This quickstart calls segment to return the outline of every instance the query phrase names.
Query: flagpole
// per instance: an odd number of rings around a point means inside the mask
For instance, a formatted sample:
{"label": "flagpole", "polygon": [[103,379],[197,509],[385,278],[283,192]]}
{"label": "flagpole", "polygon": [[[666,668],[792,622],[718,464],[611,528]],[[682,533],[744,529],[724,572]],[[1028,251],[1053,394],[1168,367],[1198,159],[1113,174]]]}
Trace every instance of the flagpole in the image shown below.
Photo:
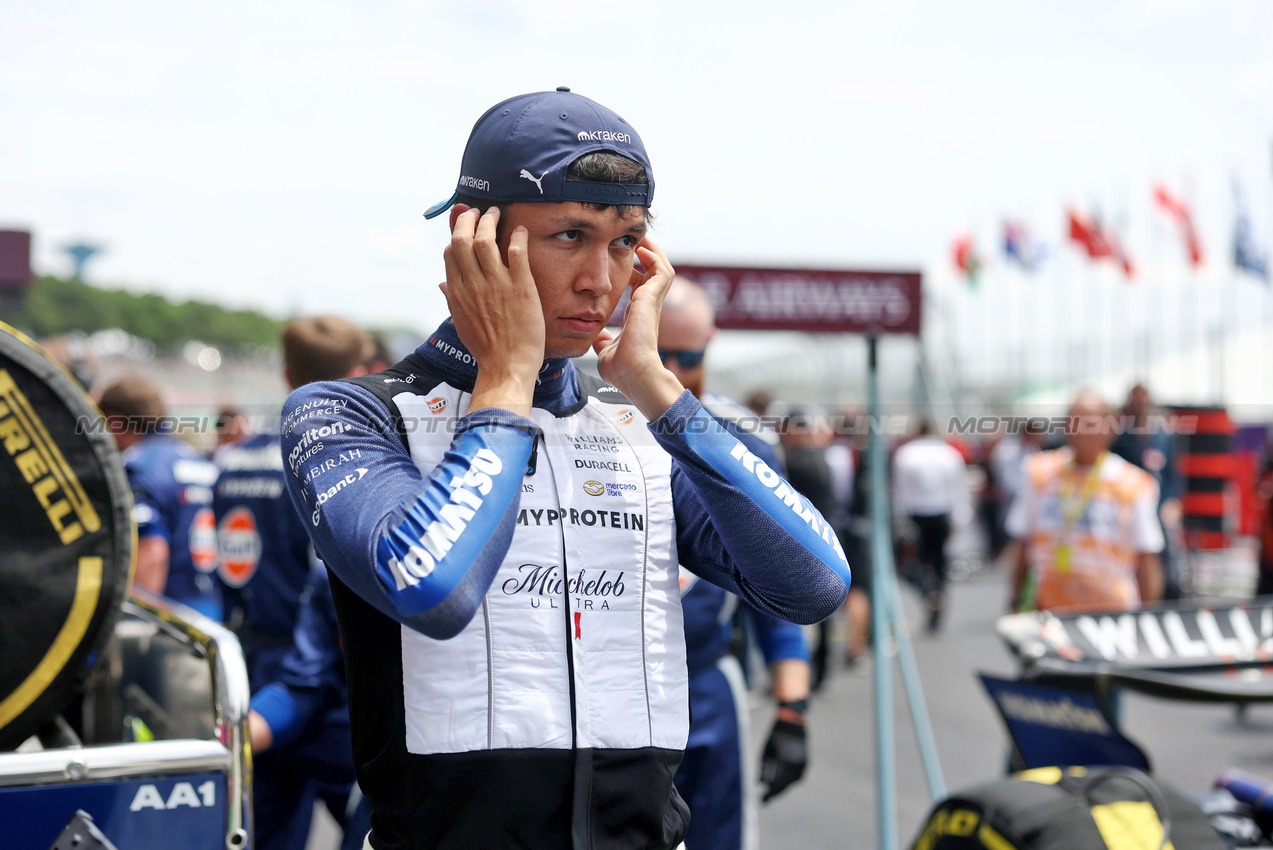
{"label": "flagpole", "polygon": [[1088,302],[1091,278],[1091,269],[1078,266],[1076,270],[1077,283],[1074,291],[1081,294],[1072,307],[1071,328],[1074,334],[1066,339],[1070,351],[1070,395],[1083,384],[1083,374],[1086,367],[1086,344],[1087,324],[1084,320],[1084,307]]}
{"label": "flagpole", "polygon": [[[1062,265],[1065,261],[1064,255],[1058,250],[1057,262],[1053,264],[1049,274],[1048,289],[1050,312],[1045,312],[1041,319],[1041,325],[1048,328],[1046,347],[1048,353],[1045,374],[1047,383],[1050,387],[1059,383],[1056,376],[1059,365],[1063,363],[1063,358],[1059,356],[1059,349],[1057,343],[1059,336],[1057,332],[1060,303],[1060,286],[1058,281],[1063,271]],[[1062,246],[1066,247],[1067,243],[1062,241]],[[1049,310],[1045,303],[1044,310]]]}
{"label": "flagpole", "polygon": [[983,386],[983,397],[988,395],[987,390],[994,385],[996,378],[996,324],[993,317],[994,307],[994,299],[987,294],[989,285],[983,264],[981,270],[981,281],[979,285],[978,298],[981,302],[981,307],[985,323],[985,347],[987,360],[986,364],[985,379]]}
{"label": "flagpole", "polygon": [[1143,326],[1144,365],[1138,377],[1147,386],[1153,386],[1149,376],[1153,373],[1153,335],[1159,331],[1166,331],[1165,318],[1166,310],[1162,309],[1162,298],[1153,298],[1152,285],[1162,289],[1162,280],[1151,281],[1146,279],[1143,293],[1141,293]]}
{"label": "flagpole", "polygon": [[[1176,348],[1178,363],[1176,373],[1184,378],[1187,374],[1185,356],[1186,343],[1188,327],[1188,311],[1186,305],[1186,287],[1185,282],[1179,274],[1172,273],[1171,277],[1178,289],[1178,336]],[[1161,233],[1157,241],[1160,248],[1160,258],[1162,254]],[[1180,390],[1184,393],[1185,380],[1182,380]],[[1192,384],[1192,375],[1186,379]]]}
{"label": "flagpole", "polygon": [[1025,325],[1027,320],[1025,292],[1022,286],[1018,286],[1015,293],[1014,310],[1016,327],[1014,332],[1015,350],[1017,354],[1013,362],[1017,364],[1016,373],[1017,377],[1013,390],[1013,397],[1014,405],[1024,392],[1024,388],[1028,385],[1030,368],[1026,358],[1027,345],[1026,340]]}
{"label": "flagpole", "polygon": [[[1158,364],[1162,363],[1170,356],[1168,300],[1166,291],[1168,282],[1164,273],[1156,223],[1151,215],[1150,220],[1150,254],[1155,272],[1155,284],[1160,291],[1155,299],[1146,288],[1146,315],[1147,321],[1152,317],[1153,334],[1151,335],[1147,326],[1147,364],[1144,379],[1151,392],[1162,393],[1162,389],[1152,377]],[[1174,387],[1170,394],[1179,397],[1179,391]],[[1157,345],[1152,341],[1157,337]]]}
{"label": "flagpole", "polygon": [[1222,337],[1222,353],[1220,381],[1220,403],[1226,407],[1230,400],[1227,384],[1227,371],[1236,374],[1241,371],[1237,361],[1238,341],[1241,335],[1241,282],[1236,270],[1231,276],[1229,309],[1230,333],[1221,335],[1229,340],[1227,344]]}
{"label": "flagpole", "polygon": [[1113,367],[1115,360],[1112,342],[1108,330],[1109,320],[1113,310],[1113,294],[1115,290],[1113,286],[1098,284],[1099,306],[1100,313],[1097,330],[1098,343],[1094,354],[1092,376],[1088,379],[1092,386],[1098,387]]}
{"label": "flagpole", "polygon": [[1265,379],[1265,387],[1273,385],[1273,191],[1266,192],[1266,226],[1265,255],[1265,269],[1263,278],[1265,311],[1264,334],[1266,341],[1266,347],[1270,347],[1270,351],[1265,358],[1265,363],[1269,364],[1270,374]]}
{"label": "flagpole", "polygon": [[[1064,275],[1058,274],[1056,284],[1054,288],[1054,309],[1052,321],[1056,341],[1055,345],[1056,357],[1054,380],[1057,385],[1063,387],[1070,379],[1067,347],[1068,330],[1066,326],[1066,316],[1064,310],[1064,276],[1073,276],[1074,272],[1073,268],[1067,268]],[[1072,257],[1068,261],[1072,263]]]}

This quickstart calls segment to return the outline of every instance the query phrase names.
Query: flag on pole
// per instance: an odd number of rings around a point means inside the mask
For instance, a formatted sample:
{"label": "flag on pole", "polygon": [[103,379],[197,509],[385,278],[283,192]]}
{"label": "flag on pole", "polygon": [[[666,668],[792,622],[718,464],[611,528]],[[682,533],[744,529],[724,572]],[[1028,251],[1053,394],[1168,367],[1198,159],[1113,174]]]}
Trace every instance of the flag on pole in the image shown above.
{"label": "flag on pole", "polygon": [[1269,282],[1267,255],[1256,242],[1245,201],[1241,188],[1235,178],[1233,185],[1235,205],[1234,250],[1233,258],[1235,267],[1250,273]]}
{"label": "flag on pole", "polygon": [[1099,221],[1072,210],[1068,212],[1069,222],[1069,238],[1080,245],[1085,252],[1093,259],[1111,259],[1120,265],[1128,278],[1134,276],[1134,265],[1124,249],[1116,233],[1111,230],[1105,230]]}
{"label": "flag on pole", "polygon": [[1192,266],[1196,268],[1202,263],[1203,254],[1200,242],[1189,207],[1183,200],[1172,195],[1162,183],[1155,185],[1153,191],[1154,199],[1157,206],[1174,221],[1179,230]]}
{"label": "flag on pole", "polygon": [[1111,246],[1097,223],[1072,210],[1068,212],[1069,220],[1069,238],[1079,244],[1092,259],[1109,258],[1112,254]]}
{"label": "flag on pole", "polygon": [[1035,272],[1040,268],[1047,255],[1046,245],[1035,240],[1027,227],[1017,220],[1003,220],[1003,248],[1006,259],[1015,262],[1028,272]]}
{"label": "flag on pole", "polygon": [[975,248],[973,237],[967,233],[956,238],[952,249],[954,262],[956,266],[963,274],[970,285],[974,287],[978,284],[978,279],[983,263]]}

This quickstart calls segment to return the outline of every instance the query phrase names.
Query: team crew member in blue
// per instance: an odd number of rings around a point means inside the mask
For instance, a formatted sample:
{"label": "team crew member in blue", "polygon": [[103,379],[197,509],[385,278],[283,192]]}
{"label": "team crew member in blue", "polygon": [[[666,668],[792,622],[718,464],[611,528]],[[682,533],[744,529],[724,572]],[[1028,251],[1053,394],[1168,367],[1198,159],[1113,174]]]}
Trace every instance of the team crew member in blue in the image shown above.
{"label": "team crew member in blue", "polygon": [[[682,568],[680,574],[692,711],[687,750],[675,777],[675,785],[691,811],[690,829],[685,841],[686,850],[753,850],[759,845],[754,764],[749,752],[749,716],[743,672],[730,649],[738,597]],[[686,277],[675,277],[663,302],[658,333],[659,356],[667,367],[729,433],[774,470],[782,469],[775,452],[778,435],[763,426],[749,410],[728,397],[705,391],[705,353],[716,332],[714,310],[703,289]],[[748,619],[770,673],[772,695],[778,704],[777,716],[765,747],[761,772],[766,788],[766,802],[803,776],[808,761],[805,727],[810,685],[809,649],[800,626],[766,615],[743,603],[742,615]]]}
{"label": "team crew member in blue", "polygon": [[146,590],[166,596],[220,622],[222,614],[221,590],[214,576],[217,563],[216,529],[212,506],[212,488],[218,474],[215,466],[183,440],[167,431],[166,413],[158,388],[140,377],[128,376],[105,389],[97,403],[120,449],[133,495],[138,537],[134,583]]}
{"label": "team crew member in blue", "polygon": [[[511,98],[489,109],[472,128],[455,195],[429,212],[450,211],[452,239],[444,254],[449,318],[408,358],[380,375],[305,386],[288,400],[282,434],[288,489],[330,574],[344,644],[356,771],[373,811],[368,848],[673,848],[683,839],[689,814],[671,782],[687,739],[689,705],[677,563],[773,615],[813,623],[836,610],[847,592],[849,569],[834,533],[801,496],[717,423],[663,365],[657,351],[659,309],[674,271],[645,231],[655,181],[643,145],[632,126],[606,107],[563,89]],[[365,477],[324,487],[304,480],[304,469],[361,450]],[[604,328],[624,289],[632,291],[625,327],[617,336]],[[583,376],[569,359],[595,349],[601,381]]]}
{"label": "team crew member in blue", "polygon": [[[298,793],[280,780],[284,778],[273,765],[281,759],[295,777],[309,779],[308,786],[326,791],[323,798],[333,816],[347,831],[342,847],[357,850],[367,829],[352,833],[346,810],[354,782],[350,754],[349,720],[341,642],[327,571],[320,563],[311,568],[300,602],[292,644],[279,663],[275,678],[252,695],[249,717],[250,739],[258,770],[254,776],[254,809],[256,820],[257,847],[280,846],[283,838],[294,842],[299,832],[299,847],[306,847],[312,811],[313,793]],[[272,813],[285,811],[280,805],[289,792],[310,804],[305,806],[292,805],[291,811],[304,821],[303,828],[279,833],[277,819],[262,830],[260,805],[263,801]]]}
{"label": "team crew member in blue", "polygon": [[[314,559],[304,521],[294,510],[286,493],[279,435],[275,432],[250,436],[222,453],[222,470],[213,493],[220,555],[218,572],[226,588],[227,620],[241,639],[254,695],[270,688],[283,675],[282,660],[294,647],[300,602]],[[353,778],[347,712],[344,701],[304,723],[290,718],[276,706],[269,725],[286,722],[291,734],[256,762],[254,780],[255,839],[258,850],[305,850],[316,793],[340,822]],[[285,379],[292,389],[314,382],[367,374],[364,364],[374,352],[370,336],[346,320],[332,315],[294,318],[280,334]],[[365,473],[356,449],[323,466],[306,465],[301,478],[315,485],[352,480]],[[313,781],[318,774],[328,781]]]}
{"label": "team crew member in blue", "polygon": [[1121,431],[1110,444],[1110,451],[1149,473],[1159,485],[1158,517],[1165,544],[1159,556],[1163,577],[1163,600],[1180,599],[1182,591],[1178,545],[1182,520],[1182,500],[1185,482],[1179,470],[1174,434],[1169,428],[1155,427],[1149,416],[1157,412],[1147,388],[1137,383],[1129,392],[1123,413],[1132,417],[1134,427]]}

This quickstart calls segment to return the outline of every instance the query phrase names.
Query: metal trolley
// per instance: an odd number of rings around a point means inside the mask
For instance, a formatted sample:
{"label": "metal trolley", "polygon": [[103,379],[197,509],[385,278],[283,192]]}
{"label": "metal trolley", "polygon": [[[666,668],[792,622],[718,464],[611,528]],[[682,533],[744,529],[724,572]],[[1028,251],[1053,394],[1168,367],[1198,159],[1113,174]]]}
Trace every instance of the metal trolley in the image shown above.
{"label": "metal trolley", "polygon": [[251,758],[247,728],[250,693],[245,662],[238,639],[222,625],[185,607],[134,589],[83,693],[63,714],[79,718],[73,725],[60,718],[41,732],[39,745],[33,741],[14,752],[0,753],[0,823],[5,825],[4,847],[14,850],[47,850],[77,810],[85,811],[117,850],[248,850],[252,847]]}

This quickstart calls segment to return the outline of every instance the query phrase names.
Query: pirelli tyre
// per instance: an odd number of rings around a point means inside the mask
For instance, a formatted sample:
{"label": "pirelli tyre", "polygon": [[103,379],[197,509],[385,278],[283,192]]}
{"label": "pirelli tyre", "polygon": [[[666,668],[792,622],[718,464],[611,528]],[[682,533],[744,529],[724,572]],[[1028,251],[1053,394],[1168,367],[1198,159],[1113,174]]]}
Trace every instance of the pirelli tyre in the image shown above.
{"label": "pirelli tyre", "polygon": [[63,710],[88,674],[96,656],[114,629],[131,576],[135,534],[131,513],[132,500],[120,456],[99,412],[80,386],[32,341],[0,322],[0,502],[0,751],[12,749]]}
{"label": "pirelli tyre", "polygon": [[1127,850],[1131,848],[1173,848],[1177,850],[1226,850],[1231,845],[1214,829],[1199,804],[1131,767],[1040,767],[956,793],[937,804],[909,850]]}

